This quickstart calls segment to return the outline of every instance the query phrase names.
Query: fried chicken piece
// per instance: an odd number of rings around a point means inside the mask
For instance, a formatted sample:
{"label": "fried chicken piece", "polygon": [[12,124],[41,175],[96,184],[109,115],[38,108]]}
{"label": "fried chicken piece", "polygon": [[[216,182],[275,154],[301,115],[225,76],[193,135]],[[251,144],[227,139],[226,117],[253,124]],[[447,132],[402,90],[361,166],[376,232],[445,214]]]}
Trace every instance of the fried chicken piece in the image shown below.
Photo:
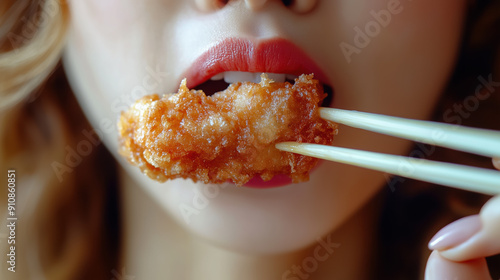
{"label": "fried chicken piece", "polygon": [[118,124],[121,144],[120,153],[149,177],[161,182],[175,178],[189,178],[206,183],[223,183],[229,181],[241,186],[255,176],[259,176],[264,180],[269,180],[276,174],[288,174],[294,182],[306,181],[309,177],[308,172],[318,161],[314,158],[280,151],[275,148],[276,143],[288,141],[323,144],[328,145],[332,143],[336,125],[320,118],[318,106],[326,96],[319,82],[313,79],[313,75],[303,75],[296,79],[294,85],[287,83],[275,83],[262,74],[260,83],[243,82],[231,84],[226,90],[207,97],[201,90],[189,90],[184,79],[177,94],[168,94],[161,97],[154,95],[145,96],[139,100],[127,111],[122,113]]}

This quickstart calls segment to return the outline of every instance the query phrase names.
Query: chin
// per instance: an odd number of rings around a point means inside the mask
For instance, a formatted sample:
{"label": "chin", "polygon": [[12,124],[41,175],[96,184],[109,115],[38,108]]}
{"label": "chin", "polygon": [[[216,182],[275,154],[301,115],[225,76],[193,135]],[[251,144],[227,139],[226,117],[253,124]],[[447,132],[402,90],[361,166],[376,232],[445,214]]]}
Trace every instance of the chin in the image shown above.
{"label": "chin", "polygon": [[[187,231],[208,242],[225,249],[241,253],[262,255],[279,254],[295,251],[313,244],[319,239],[338,228],[368,197],[361,195],[346,198],[346,194],[353,196],[353,192],[341,191],[347,189],[333,184],[327,184],[323,182],[332,182],[332,169],[329,163],[325,163],[315,170],[310,181],[302,183],[273,188],[261,189],[238,187],[230,183],[219,185],[215,185],[194,183],[190,180],[173,180],[163,184],[157,184],[161,194],[153,195],[159,202]],[[325,176],[331,180],[324,180]],[[344,183],[339,179],[340,184]]]}

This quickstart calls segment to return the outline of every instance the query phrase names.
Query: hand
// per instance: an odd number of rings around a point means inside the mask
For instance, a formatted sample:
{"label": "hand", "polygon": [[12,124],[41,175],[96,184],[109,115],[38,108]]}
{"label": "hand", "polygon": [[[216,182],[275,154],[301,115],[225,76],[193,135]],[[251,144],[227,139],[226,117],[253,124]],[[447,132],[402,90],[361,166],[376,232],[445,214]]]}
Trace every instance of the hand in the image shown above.
{"label": "hand", "polygon": [[[437,233],[429,243],[429,248],[433,251],[428,260],[425,275],[425,280],[460,279],[472,279],[476,280],[491,279],[486,262],[485,257],[500,254],[500,195],[492,198],[483,206],[479,214],[463,218],[450,224]],[[493,163],[496,168],[500,170],[500,159],[494,159]]]}

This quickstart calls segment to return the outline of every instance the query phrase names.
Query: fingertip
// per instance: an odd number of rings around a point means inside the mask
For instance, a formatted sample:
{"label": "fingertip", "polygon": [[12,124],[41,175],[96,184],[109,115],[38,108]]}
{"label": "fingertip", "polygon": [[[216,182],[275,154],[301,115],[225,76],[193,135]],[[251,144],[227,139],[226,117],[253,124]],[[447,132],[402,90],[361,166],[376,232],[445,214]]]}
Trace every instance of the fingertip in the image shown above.
{"label": "fingertip", "polygon": [[440,251],[449,249],[461,244],[469,239],[481,230],[482,225],[479,215],[473,215],[471,216],[465,217],[454,222],[441,229],[429,242],[428,247],[431,250],[440,250]]}
{"label": "fingertip", "polygon": [[454,246],[450,246],[449,248],[432,248],[435,249],[440,249],[440,255],[443,257],[453,261],[462,261],[486,257],[498,254],[500,253],[500,240],[498,237],[500,233],[500,196],[496,196],[488,201],[481,210],[479,215],[482,226],[478,232],[463,242]]}
{"label": "fingertip", "polygon": [[491,279],[486,261],[484,258],[461,262],[454,262],[442,257],[438,251],[433,251],[429,257],[426,267],[425,274],[425,280],[460,279],[474,279],[476,280]]}

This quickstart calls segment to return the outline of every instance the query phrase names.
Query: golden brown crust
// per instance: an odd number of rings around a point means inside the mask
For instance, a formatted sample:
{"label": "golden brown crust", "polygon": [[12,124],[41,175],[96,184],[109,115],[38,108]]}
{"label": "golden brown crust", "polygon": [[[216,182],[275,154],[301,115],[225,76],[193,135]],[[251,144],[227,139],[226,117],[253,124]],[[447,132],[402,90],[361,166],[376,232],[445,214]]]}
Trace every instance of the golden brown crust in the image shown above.
{"label": "golden brown crust", "polygon": [[325,97],[321,85],[310,75],[301,75],[294,83],[275,83],[264,75],[260,84],[247,82],[231,84],[226,90],[208,97],[201,91],[188,89],[184,80],[177,94],[164,95],[161,99],[158,95],[152,95],[141,98],[126,112],[122,113],[119,123],[119,128],[121,148],[120,153],[152,179],[162,182],[168,179],[179,178],[188,178],[206,183],[221,183],[231,180],[238,185],[242,185],[255,176],[260,176],[265,180],[269,180],[276,174],[287,174],[296,182],[308,180],[308,171],[317,164],[317,159],[280,151],[274,147],[276,143],[287,141],[324,144],[331,144],[336,126],[332,123],[322,120],[319,116],[318,106]]}

